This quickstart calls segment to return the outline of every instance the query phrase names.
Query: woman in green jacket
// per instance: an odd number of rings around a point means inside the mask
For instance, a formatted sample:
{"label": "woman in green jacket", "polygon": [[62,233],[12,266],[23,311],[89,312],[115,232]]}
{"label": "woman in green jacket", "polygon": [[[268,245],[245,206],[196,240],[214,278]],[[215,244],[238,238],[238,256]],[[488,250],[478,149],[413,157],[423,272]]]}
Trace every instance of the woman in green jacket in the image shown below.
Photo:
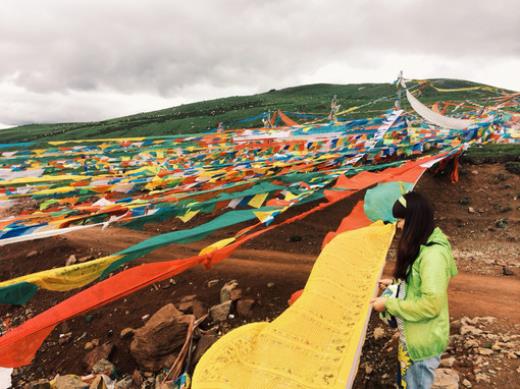
{"label": "woman in green jacket", "polygon": [[397,260],[394,272],[394,280],[380,280],[386,286],[394,282],[400,282],[400,292],[395,297],[380,297],[373,300],[374,310],[394,316],[400,331],[400,338],[398,356],[400,367],[398,382],[401,388],[412,389],[429,389],[433,383],[435,370],[439,364],[441,355],[445,350],[449,341],[448,285],[451,278],[457,274],[457,269],[453,258],[450,244],[445,234],[434,223],[432,206],[425,197],[416,192],[408,192],[393,205],[393,216],[405,221],[397,252]]}

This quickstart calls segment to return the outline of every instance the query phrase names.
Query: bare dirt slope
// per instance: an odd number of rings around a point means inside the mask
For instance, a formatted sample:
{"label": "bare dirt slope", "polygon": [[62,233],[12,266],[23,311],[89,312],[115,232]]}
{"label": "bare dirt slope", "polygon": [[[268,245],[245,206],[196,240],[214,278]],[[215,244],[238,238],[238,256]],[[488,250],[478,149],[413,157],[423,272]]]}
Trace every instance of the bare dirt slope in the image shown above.
{"label": "bare dirt slope", "polygon": [[[120,339],[119,332],[126,327],[140,327],[143,323],[143,316],[154,312],[169,302],[177,303],[184,295],[195,294],[208,307],[219,302],[219,289],[228,280],[237,279],[245,296],[258,300],[249,321],[270,320],[287,308],[287,300],[294,291],[303,288],[326,233],[336,228],[340,220],[351,210],[356,197],[313,215],[302,221],[281,227],[247,244],[228,259],[209,270],[196,268],[149,288],[83,316],[72,319],[60,325],[45,342],[31,366],[16,370],[14,377],[16,385],[39,378],[51,378],[57,373],[87,374],[83,360],[85,342],[95,339],[112,342],[115,347],[110,358],[120,373],[130,373],[138,367],[128,351],[129,341]],[[514,345],[514,335],[520,333],[520,208],[520,177],[508,173],[502,165],[470,165],[462,167],[460,183],[452,185],[447,177],[425,174],[417,188],[430,197],[436,206],[438,224],[450,237],[461,273],[450,284],[450,307],[453,320],[453,335],[460,331],[460,319],[491,316],[497,319],[485,323],[475,322],[483,331],[509,340]],[[107,231],[89,230],[56,238],[18,244],[2,248],[0,275],[2,279],[63,265],[70,254],[96,257],[125,248],[153,234],[151,227],[144,232],[111,227]],[[463,348],[466,337],[453,338],[454,368],[477,388],[509,387],[506,383],[520,380],[519,358],[512,359],[496,351],[490,356],[477,354],[482,360],[476,360],[474,350]],[[375,340],[372,329],[382,326],[374,314],[367,338],[355,387],[391,387],[395,370],[395,350],[389,330]],[[59,293],[40,291],[26,307],[0,306],[1,317],[14,325],[77,292]],[[187,245],[175,245],[163,248],[136,262],[164,260],[192,255],[211,242],[231,235],[239,228],[231,228],[214,233],[203,241]],[[237,317],[220,324],[218,330],[222,333],[247,321]],[[58,343],[59,333],[72,332],[72,341],[62,345]],[[384,273],[391,274],[394,252],[392,248]],[[178,227],[166,223],[156,228],[163,231]],[[482,347],[489,346],[489,338],[479,339]],[[209,288],[208,281],[218,280]],[[489,382],[482,378],[483,373]]]}

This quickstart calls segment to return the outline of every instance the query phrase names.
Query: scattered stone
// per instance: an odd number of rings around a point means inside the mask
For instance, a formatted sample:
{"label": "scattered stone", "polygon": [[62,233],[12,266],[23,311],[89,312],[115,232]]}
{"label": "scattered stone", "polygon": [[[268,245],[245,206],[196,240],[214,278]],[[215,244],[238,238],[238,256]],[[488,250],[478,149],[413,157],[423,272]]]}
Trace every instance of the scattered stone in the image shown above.
{"label": "scattered stone", "polygon": [[95,347],[93,343],[89,341],[90,342],[86,342],[84,346],[84,350],[89,351],[93,349],[95,348],[93,347]]}
{"label": "scattered stone", "polygon": [[80,263],[83,263],[88,261],[94,259],[94,257],[90,255],[89,256],[85,256],[78,259],[79,264]]}
{"label": "scattered stone", "polygon": [[462,382],[462,385],[466,388],[472,388],[472,385],[470,381],[466,379],[465,378]]}
{"label": "scattered stone", "polygon": [[477,213],[476,212],[474,208],[472,207],[468,207],[468,213],[473,214]]}
{"label": "scattered stone", "polygon": [[507,228],[508,224],[508,223],[507,219],[500,219],[495,222],[495,226],[498,228],[504,229]]}
{"label": "scattered stone", "polygon": [[490,379],[489,376],[483,373],[477,373],[475,376],[476,382],[479,383],[483,382],[488,383],[490,383]]}
{"label": "scattered stone", "polygon": [[232,303],[232,302],[233,301],[229,300],[219,304],[211,307],[209,311],[210,318],[214,321],[225,321],[229,315]]}
{"label": "scattered stone", "polygon": [[212,334],[205,334],[203,335],[202,335],[197,344],[196,348],[194,352],[193,361],[194,365],[196,365],[202,356],[209,348],[213,343],[215,343],[218,338],[216,335]]}
{"label": "scattered stone", "polygon": [[[95,365],[102,360],[108,360],[109,357],[112,351],[114,346],[110,341],[104,344],[96,347],[88,353],[84,357],[83,361],[89,370],[93,370]],[[109,375],[111,374],[106,374]]]}
{"label": "scattered stone", "polygon": [[207,284],[208,288],[210,288],[217,285],[219,282],[218,278],[213,280],[209,280]]}
{"label": "scattered stone", "polygon": [[236,288],[230,291],[229,297],[231,301],[235,301],[239,300],[242,296],[242,289],[238,288]]}
{"label": "scattered stone", "polygon": [[135,330],[132,328],[124,328],[120,333],[120,338],[123,339],[128,339],[132,337],[133,337]]}
{"label": "scattered stone", "polygon": [[106,375],[102,374],[98,375],[97,375],[91,383],[89,387],[89,389],[103,389],[109,387],[113,388],[114,387],[114,383],[112,379]]}
{"label": "scattered stone", "polygon": [[192,314],[196,317],[194,318],[199,319],[202,317],[207,314],[208,311],[205,305],[201,302],[197,300],[194,300],[192,306]]}
{"label": "scattered stone", "polygon": [[252,316],[252,309],[256,302],[254,299],[241,299],[237,301],[236,310],[238,315],[242,317],[249,318]]}
{"label": "scattered stone", "polygon": [[376,327],[373,332],[373,336],[376,341],[384,337],[385,333],[384,329],[381,327]]}
{"label": "scattered stone", "polygon": [[71,255],[70,255],[68,259],[66,261],[65,266],[69,266],[74,264],[77,263],[77,260],[75,255],[73,254]]}
{"label": "scattered stone", "polygon": [[273,282],[268,282],[267,285],[268,288],[271,288],[275,286],[275,283]]}
{"label": "scattered stone", "polygon": [[89,388],[89,385],[82,381],[79,376],[74,375],[66,375],[62,376],[58,375],[55,379],[55,385],[56,389],[84,389]]}
{"label": "scattered stone", "polygon": [[480,174],[479,173],[477,170],[473,170],[472,169],[471,174],[476,175]]}
{"label": "scattered stone", "polygon": [[480,355],[488,356],[493,354],[495,352],[492,349],[488,348],[483,348],[481,346],[478,350]]}
{"label": "scattered stone", "polygon": [[230,295],[232,291],[238,287],[238,283],[236,280],[232,280],[224,284],[220,291],[220,302],[223,303],[227,301],[232,300]]}
{"label": "scattered stone", "polygon": [[178,305],[178,309],[183,312],[187,312],[191,310],[193,306],[193,303],[197,296],[198,295],[192,294],[194,295],[187,295],[181,298],[181,299]]}
{"label": "scattered stone", "polygon": [[150,318],[150,314],[146,314],[141,317],[142,321],[145,321],[149,319]]}
{"label": "scattered stone", "polygon": [[366,375],[370,375],[373,371],[374,370],[372,366],[371,365],[367,363],[365,366],[365,371]]}
{"label": "scattered stone", "polygon": [[514,273],[511,269],[504,265],[503,267],[502,265],[502,274],[505,276],[510,276],[514,275]]}
{"label": "scattered stone", "polygon": [[38,255],[38,251],[37,250],[33,250],[29,252],[28,252],[26,256],[28,258]]}
{"label": "scattered stone", "polygon": [[482,330],[474,326],[470,325],[462,325],[460,329],[460,334],[463,335],[470,334],[474,335],[478,335],[482,334]]}
{"label": "scattered stone", "polygon": [[435,380],[433,384],[432,389],[459,389],[459,381],[460,379],[458,373],[452,369],[440,368],[435,371]]}
{"label": "scattered stone", "polygon": [[64,333],[59,335],[58,343],[59,345],[63,345],[69,342],[72,338],[72,333],[70,332],[66,333]]}
{"label": "scattered stone", "polygon": [[39,380],[31,382],[26,387],[26,388],[35,389],[51,389],[51,385],[48,379],[40,379]]}
{"label": "scattered stone", "polygon": [[450,368],[454,366],[455,361],[455,357],[447,357],[449,358],[445,358],[441,359],[440,363],[440,367],[446,368]]}
{"label": "scattered stone", "polygon": [[101,374],[105,375],[109,377],[113,377],[115,373],[116,372],[115,367],[111,362],[106,359],[100,359],[94,364],[92,368],[92,372],[95,374]]}
{"label": "scattered stone", "polygon": [[130,350],[137,363],[148,371],[157,371],[163,368],[170,368],[185,340],[186,333],[191,317],[181,312],[171,303],[164,306],[155,313],[146,323],[143,327],[135,330],[133,339],[130,345]]}

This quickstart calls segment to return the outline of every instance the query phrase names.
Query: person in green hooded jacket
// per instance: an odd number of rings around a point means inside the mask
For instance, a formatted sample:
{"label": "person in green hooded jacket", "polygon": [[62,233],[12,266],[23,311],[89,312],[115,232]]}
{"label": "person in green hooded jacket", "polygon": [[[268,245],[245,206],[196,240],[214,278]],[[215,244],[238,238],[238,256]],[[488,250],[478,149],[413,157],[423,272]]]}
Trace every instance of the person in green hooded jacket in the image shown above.
{"label": "person in green hooded jacket", "polygon": [[448,346],[449,333],[448,285],[451,278],[458,273],[449,241],[440,228],[434,225],[433,209],[429,201],[418,192],[409,192],[403,196],[394,204],[392,212],[395,218],[405,221],[397,252],[397,258],[394,274],[394,280],[383,280],[379,282],[385,286],[396,283],[400,285],[394,296],[377,298],[372,301],[374,309],[386,315],[391,315],[395,320],[400,333],[398,352],[399,365],[398,380],[399,387],[407,389],[430,389],[434,381],[435,370],[439,365],[441,355]]}

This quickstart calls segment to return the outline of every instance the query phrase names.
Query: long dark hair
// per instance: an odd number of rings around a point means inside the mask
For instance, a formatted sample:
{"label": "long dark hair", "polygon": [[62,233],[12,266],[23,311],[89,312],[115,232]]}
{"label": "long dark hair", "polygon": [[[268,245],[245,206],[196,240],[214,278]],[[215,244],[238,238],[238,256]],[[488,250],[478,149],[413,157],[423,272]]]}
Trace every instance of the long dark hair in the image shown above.
{"label": "long dark hair", "polygon": [[406,280],[411,267],[419,254],[420,246],[425,244],[435,228],[434,223],[434,214],[432,205],[424,196],[416,192],[409,192],[403,196],[404,198],[403,205],[399,200],[395,203],[392,211],[395,218],[404,219],[404,226],[398,246],[397,255],[397,260],[394,272],[394,277],[402,280]]}

